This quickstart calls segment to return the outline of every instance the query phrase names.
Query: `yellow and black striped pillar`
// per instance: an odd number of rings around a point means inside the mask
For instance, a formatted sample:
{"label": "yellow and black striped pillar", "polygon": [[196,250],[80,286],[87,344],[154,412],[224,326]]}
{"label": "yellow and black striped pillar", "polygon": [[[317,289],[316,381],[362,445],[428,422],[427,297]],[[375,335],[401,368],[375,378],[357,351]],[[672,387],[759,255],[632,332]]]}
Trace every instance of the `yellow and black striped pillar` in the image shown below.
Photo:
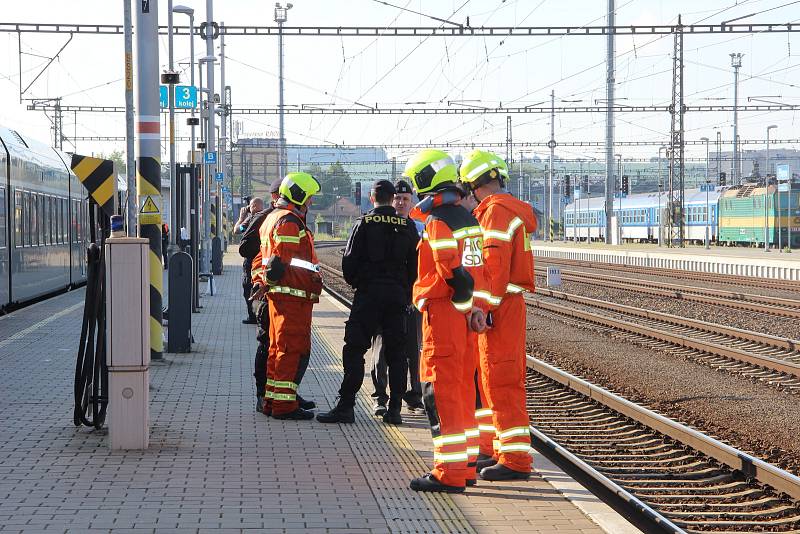
{"label": "yellow and black striped pillar", "polygon": [[162,358],[163,343],[162,338],[162,305],[163,283],[162,245],[162,223],[161,204],[162,200],[160,186],[161,166],[158,158],[146,157],[138,159],[137,178],[137,194],[139,202],[138,220],[140,237],[148,239],[149,243],[150,293],[150,337],[151,359],[157,360]]}
{"label": "yellow and black striped pillar", "polygon": [[113,161],[74,154],[71,160],[71,168],[82,184],[94,200],[110,218],[114,214],[114,201],[116,189],[116,179],[114,174]]}

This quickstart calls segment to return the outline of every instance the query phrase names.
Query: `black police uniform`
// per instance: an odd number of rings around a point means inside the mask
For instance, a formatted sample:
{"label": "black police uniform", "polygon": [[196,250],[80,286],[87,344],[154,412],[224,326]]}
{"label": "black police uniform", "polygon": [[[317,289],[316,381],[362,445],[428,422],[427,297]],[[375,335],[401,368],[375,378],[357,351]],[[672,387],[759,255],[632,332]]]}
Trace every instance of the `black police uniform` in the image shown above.
{"label": "black police uniform", "polygon": [[390,399],[388,412],[399,414],[403,395],[406,389],[407,362],[404,350],[406,331],[408,325],[406,309],[410,300],[411,289],[417,274],[417,255],[416,248],[419,237],[412,220],[398,216],[392,206],[379,206],[358,219],[351,233],[342,262],[342,268],[345,279],[356,290],[350,316],[346,323],[343,353],[344,377],[339,393],[341,408],[353,408],[355,397],[363,382],[365,360],[364,356],[376,334],[382,334],[389,371]]}
{"label": "black police uniform", "polygon": [[[253,287],[251,274],[252,266],[252,262],[255,257],[255,254],[251,256],[245,254],[240,242],[240,254],[243,258],[242,289],[247,311],[247,317],[246,321],[250,323],[256,323],[256,318],[253,309],[253,305],[250,297]],[[243,228],[243,234],[250,225],[253,220],[253,214],[249,213],[240,226]],[[250,250],[245,252],[249,254]]]}
{"label": "black police uniform", "polygon": [[253,290],[251,271],[253,260],[260,251],[260,227],[267,216],[274,208],[270,206],[264,210],[248,216],[245,220],[245,226],[239,246],[239,252],[243,259],[243,276],[242,280],[245,299],[248,303],[248,309],[253,314],[257,327],[257,348],[254,360],[254,376],[256,383],[256,397],[259,402],[264,398],[266,381],[267,356],[269,344],[269,317],[266,302],[262,300],[249,300]]}

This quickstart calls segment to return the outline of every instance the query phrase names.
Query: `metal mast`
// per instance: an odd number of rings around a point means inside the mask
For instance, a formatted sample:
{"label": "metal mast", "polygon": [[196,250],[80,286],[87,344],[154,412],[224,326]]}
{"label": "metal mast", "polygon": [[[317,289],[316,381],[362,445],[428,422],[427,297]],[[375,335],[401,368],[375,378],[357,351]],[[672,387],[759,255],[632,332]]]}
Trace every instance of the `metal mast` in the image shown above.
{"label": "metal mast", "polygon": [[550,150],[547,192],[547,206],[546,210],[547,216],[547,230],[548,234],[546,239],[553,240],[553,226],[554,222],[553,209],[553,181],[554,151],[556,144],[554,137],[554,120],[555,116],[554,97],[554,89],[551,93],[551,137],[548,143]]}
{"label": "metal mast", "polygon": [[605,192],[605,244],[611,244],[611,236],[610,232],[613,208],[613,188],[612,180],[614,173],[614,100],[615,68],[615,0],[608,0],[607,65],[607,92],[606,103],[607,107],[606,118],[606,169]]}
{"label": "metal mast", "polygon": [[733,129],[733,173],[732,182],[738,185],[742,184],[741,167],[739,159],[738,121],[738,98],[739,70],[742,64],[742,58],[743,54],[739,53],[730,53],[731,65],[734,69],[734,86]]}
{"label": "metal mast", "polygon": [[671,134],[669,176],[669,200],[668,204],[669,212],[669,239],[668,246],[684,246],[684,193],[685,189],[684,178],[685,170],[684,133],[684,122],[686,109],[684,103],[683,27],[679,14],[674,40],[672,103],[670,107],[671,119]]}

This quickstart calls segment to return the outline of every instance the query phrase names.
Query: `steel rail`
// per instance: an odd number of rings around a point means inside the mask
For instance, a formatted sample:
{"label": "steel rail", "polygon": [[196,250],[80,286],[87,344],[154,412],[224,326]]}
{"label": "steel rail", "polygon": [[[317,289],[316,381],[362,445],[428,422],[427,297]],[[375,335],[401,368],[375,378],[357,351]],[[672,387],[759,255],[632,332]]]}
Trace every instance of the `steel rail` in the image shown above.
{"label": "steel rail", "polygon": [[[578,271],[561,271],[562,280],[573,281],[579,283],[626,290],[657,296],[664,296],[676,299],[716,305],[788,317],[800,318],[800,301],[789,299],[711,289],[637,279],[622,278],[609,275],[601,275]],[[537,274],[544,276],[546,271],[544,267],[537,266],[535,270]]]}
{"label": "steel rail", "polygon": [[[753,354],[748,351],[638,323],[614,318],[607,315],[544,301],[535,297],[525,299],[528,305],[615,329],[645,336],[656,340],[745,363],[800,378],[800,365],[786,360]],[[537,290],[537,294],[641,318],[649,319],[676,326],[686,327],[712,334],[718,334],[732,338],[756,343],[783,350],[796,351],[800,342],[778,337],[680,317],[568,294],[541,288]]]}

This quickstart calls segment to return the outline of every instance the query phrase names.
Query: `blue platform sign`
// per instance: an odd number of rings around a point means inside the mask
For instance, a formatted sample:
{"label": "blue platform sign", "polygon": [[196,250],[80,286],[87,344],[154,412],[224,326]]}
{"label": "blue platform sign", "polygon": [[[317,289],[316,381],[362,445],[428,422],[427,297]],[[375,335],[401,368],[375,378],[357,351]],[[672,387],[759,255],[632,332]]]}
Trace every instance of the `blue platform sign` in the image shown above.
{"label": "blue platform sign", "polygon": [[180,108],[189,109],[197,107],[197,88],[193,86],[179,85],[175,85],[175,107]]}
{"label": "blue platform sign", "polygon": [[159,85],[159,99],[161,108],[168,108],[168,88],[164,85]]}
{"label": "blue platform sign", "polygon": [[205,164],[216,164],[217,162],[217,153],[215,152],[205,152],[204,155],[204,160],[203,160]]}
{"label": "blue platform sign", "polygon": [[700,184],[700,192],[714,192],[715,190],[715,186],[714,184],[710,184],[702,183],[704,184]]}
{"label": "blue platform sign", "polygon": [[778,181],[788,181],[791,179],[790,164],[778,164],[775,166],[776,170],[776,176]]}
{"label": "blue platform sign", "polygon": [[224,174],[221,172],[219,172],[215,174],[215,181],[219,183],[222,183],[224,180]]}
{"label": "blue platform sign", "polygon": [[221,190],[222,190],[223,193],[230,193],[228,186],[222,186]]}

